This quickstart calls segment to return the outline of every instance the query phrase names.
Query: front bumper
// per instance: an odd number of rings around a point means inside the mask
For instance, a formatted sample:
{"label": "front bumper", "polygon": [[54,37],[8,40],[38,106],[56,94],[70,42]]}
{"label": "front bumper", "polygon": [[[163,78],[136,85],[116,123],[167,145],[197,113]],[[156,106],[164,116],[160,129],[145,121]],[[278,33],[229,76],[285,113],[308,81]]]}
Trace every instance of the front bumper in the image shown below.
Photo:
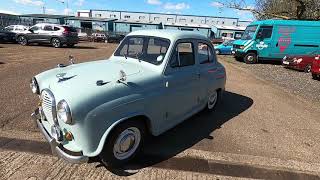
{"label": "front bumper", "polygon": [[88,162],[89,158],[87,156],[79,155],[72,155],[66,152],[63,148],[61,144],[59,143],[52,137],[50,135],[44,127],[42,123],[41,117],[39,113],[39,109],[37,109],[33,114],[32,112],[31,116],[34,120],[39,128],[41,133],[43,134],[45,138],[49,143],[51,147],[52,153],[65,160],[71,163],[83,163]]}
{"label": "front bumper", "polygon": [[232,54],[236,57],[244,57],[246,55],[245,52],[242,51],[238,49],[234,49],[233,47],[232,52]]}

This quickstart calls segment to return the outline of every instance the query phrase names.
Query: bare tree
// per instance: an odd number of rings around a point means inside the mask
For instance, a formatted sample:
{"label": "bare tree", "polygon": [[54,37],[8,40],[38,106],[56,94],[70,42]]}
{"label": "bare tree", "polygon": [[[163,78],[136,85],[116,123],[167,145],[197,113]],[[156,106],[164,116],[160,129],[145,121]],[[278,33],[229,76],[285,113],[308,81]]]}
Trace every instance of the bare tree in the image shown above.
{"label": "bare tree", "polygon": [[246,0],[227,0],[225,1],[217,1],[224,7],[231,8],[244,11],[249,11],[253,13],[257,19],[277,18],[284,19],[307,19],[320,20],[320,0],[256,0],[254,6],[249,6]]}

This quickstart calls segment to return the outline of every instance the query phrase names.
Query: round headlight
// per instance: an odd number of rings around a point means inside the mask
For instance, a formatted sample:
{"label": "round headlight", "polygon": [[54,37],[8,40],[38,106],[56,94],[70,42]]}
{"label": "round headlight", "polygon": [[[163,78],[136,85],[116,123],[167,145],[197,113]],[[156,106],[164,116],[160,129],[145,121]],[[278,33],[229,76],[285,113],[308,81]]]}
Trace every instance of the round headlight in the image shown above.
{"label": "round headlight", "polygon": [[30,87],[33,93],[35,94],[39,94],[39,87],[37,82],[35,78],[33,77],[30,82]]}
{"label": "round headlight", "polygon": [[71,112],[69,106],[65,100],[61,100],[57,105],[57,118],[62,121],[66,123],[67,124],[71,124],[72,122]]}

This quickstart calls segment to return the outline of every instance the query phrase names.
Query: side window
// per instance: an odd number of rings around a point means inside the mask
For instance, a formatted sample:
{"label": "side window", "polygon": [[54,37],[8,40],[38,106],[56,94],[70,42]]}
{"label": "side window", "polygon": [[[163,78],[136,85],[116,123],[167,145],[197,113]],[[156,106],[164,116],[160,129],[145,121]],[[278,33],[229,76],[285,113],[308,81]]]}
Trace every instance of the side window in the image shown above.
{"label": "side window", "polygon": [[45,27],[44,25],[44,30],[47,31],[53,31],[53,27],[48,25],[46,25]]}
{"label": "side window", "polygon": [[59,31],[61,29],[58,27],[54,27],[54,31]]}
{"label": "side window", "polygon": [[198,46],[198,54],[199,62],[200,64],[204,64],[213,62],[213,56],[211,47],[204,43],[199,43]]}
{"label": "side window", "polygon": [[195,59],[194,55],[193,44],[191,43],[179,43],[176,47],[175,52],[174,52],[170,62],[170,66],[174,68],[175,67],[179,67],[190,66],[195,64]]}
{"label": "side window", "polygon": [[39,27],[38,26],[34,26],[30,28],[31,30],[35,31],[39,30]]}
{"label": "side window", "polygon": [[14,30],[13,26],[11,26],[4,28],[8,31],[10,31]]}
{"label": "side window", "polygon": [[272,34],[272,31],[273,27],[271,26],[261,26],[258,32],[258,38],[263,39],[271,38]]}

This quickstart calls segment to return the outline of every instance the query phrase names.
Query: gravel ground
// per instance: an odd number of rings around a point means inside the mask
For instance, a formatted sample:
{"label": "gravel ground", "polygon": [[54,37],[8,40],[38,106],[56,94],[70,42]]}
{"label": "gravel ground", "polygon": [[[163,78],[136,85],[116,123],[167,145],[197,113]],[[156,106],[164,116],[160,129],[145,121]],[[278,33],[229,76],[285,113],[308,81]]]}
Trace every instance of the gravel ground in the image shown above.
{"label": "gravel ground", "polygon": [[220,60],[221,60],[238,65],[240,67],[249,71],[258,77],[265,80],[270,81],[275,84],[283,88],[288,92],[298,96],[302,97],[307,100],[320,105],[320,81],[314,80],[310,73],[306,73],[290,69],[285,68],[277,62],[265,62],[257,64],[253,64],[249,65],[242,62],[237,61],[231,56],[220,56]]}

